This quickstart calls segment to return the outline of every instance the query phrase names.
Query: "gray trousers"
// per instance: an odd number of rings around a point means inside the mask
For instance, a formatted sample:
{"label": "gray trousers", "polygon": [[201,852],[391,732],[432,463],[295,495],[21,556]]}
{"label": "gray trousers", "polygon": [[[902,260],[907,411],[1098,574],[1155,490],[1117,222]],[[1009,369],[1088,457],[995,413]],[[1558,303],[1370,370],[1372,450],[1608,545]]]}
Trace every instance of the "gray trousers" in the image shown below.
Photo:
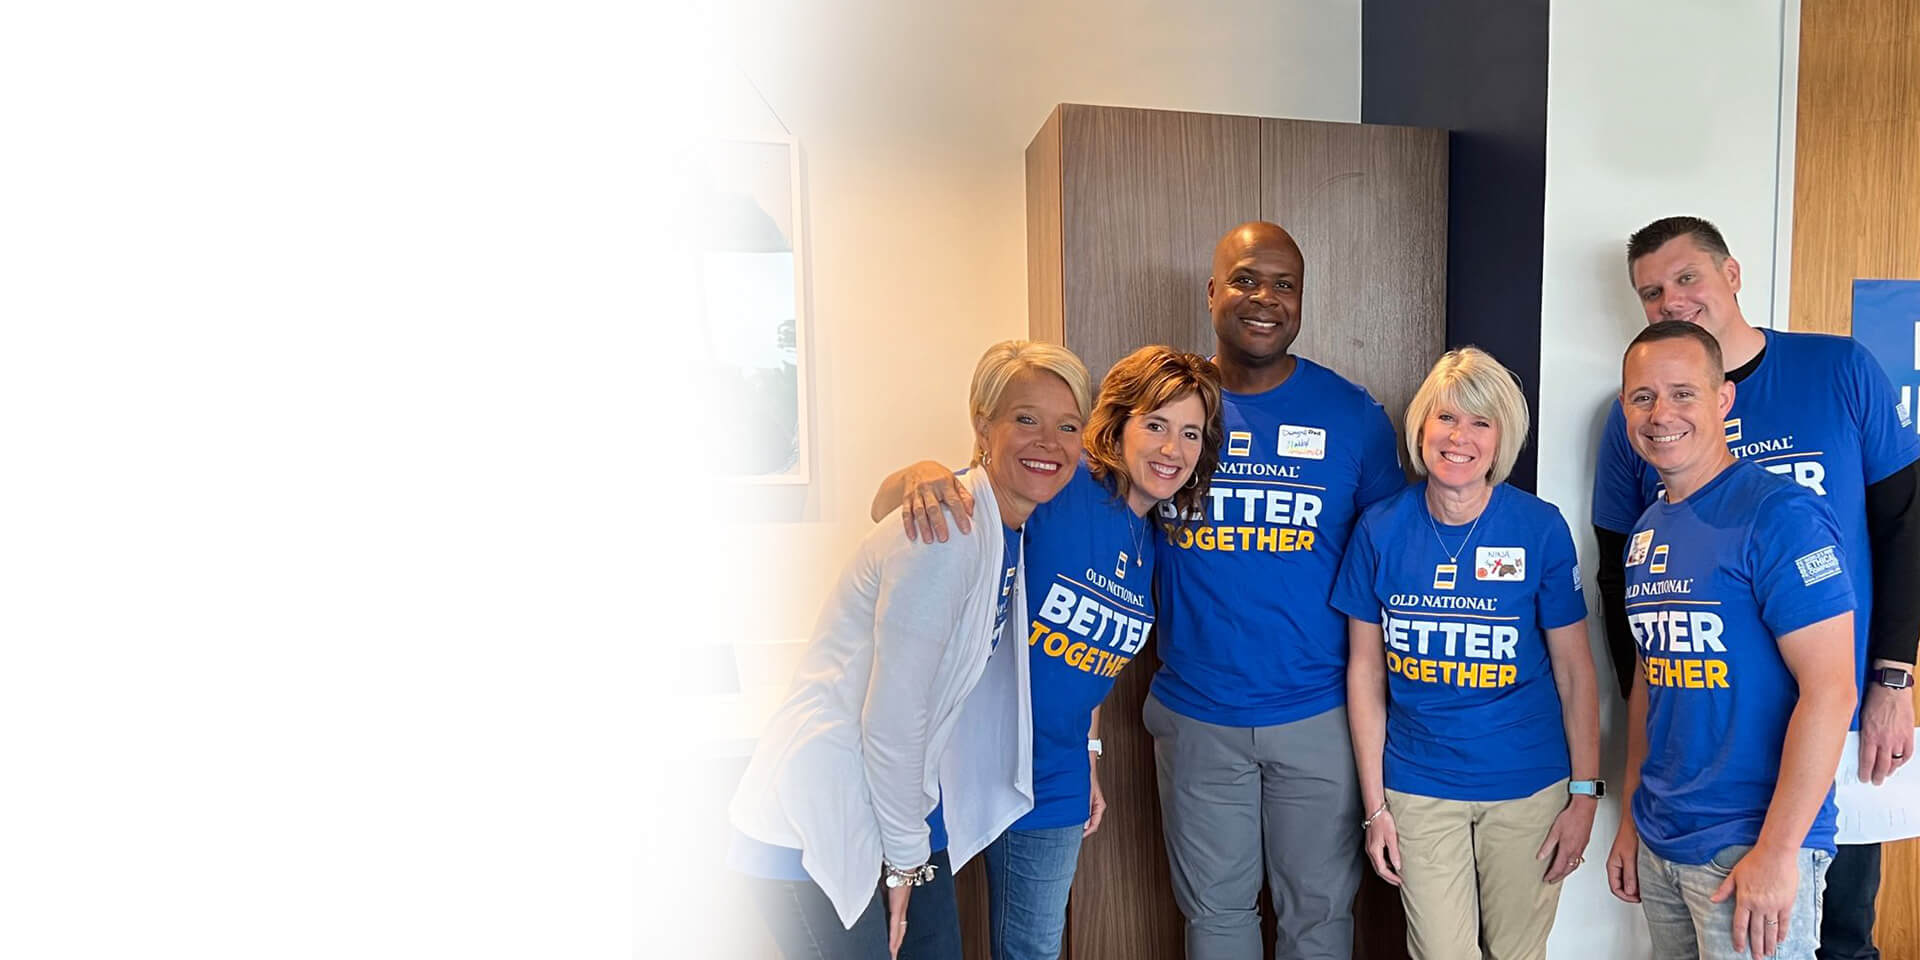
{"label": "gray trousers", "polygon": [[1359,793],[1344,706],[1288,724],[1254,728],[1218,726],[1176,714],[1149,694],[1143,709],[1144,726],[1153,735],[1164,831],[1176,901],[1186,919],[1185,938],[1187,960],[1258,960],[1263,950],[1257,903],[1263,873],[1272,893],[1278,931],[1274,960],[1350,960],[1353,941],[1352,905],[1363,870],[1363,835],[1359,828]]}

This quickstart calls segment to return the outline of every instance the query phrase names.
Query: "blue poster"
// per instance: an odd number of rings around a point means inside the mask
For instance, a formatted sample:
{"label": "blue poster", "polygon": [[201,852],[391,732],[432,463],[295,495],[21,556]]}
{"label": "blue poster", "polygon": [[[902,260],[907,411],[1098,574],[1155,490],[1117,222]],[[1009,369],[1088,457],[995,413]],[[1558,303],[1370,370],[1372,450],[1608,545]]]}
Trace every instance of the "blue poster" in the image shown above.
{"label": "blue poster", "polygon": [[1920,401],[1920,280],[1873,280],[1855,279],[1853,283],[1852,334],[1877,360],[1893,384],[1898,403],[1899,420],[1904,427],[1915,429],[1915,404]]}

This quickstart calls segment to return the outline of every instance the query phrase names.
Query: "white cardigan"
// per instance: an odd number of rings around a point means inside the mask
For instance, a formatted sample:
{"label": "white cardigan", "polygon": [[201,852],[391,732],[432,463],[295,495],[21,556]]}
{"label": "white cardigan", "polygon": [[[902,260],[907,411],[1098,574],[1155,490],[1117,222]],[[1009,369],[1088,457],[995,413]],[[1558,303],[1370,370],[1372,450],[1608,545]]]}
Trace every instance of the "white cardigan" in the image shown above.
{"label": "white cardigan", "polygon": [[802,850],[803,867],[831,900],[844,926],[851,928],[872,899],[884,860],[900,867],[919,865],[930,857],[927,817],[943,795],[951,864],[956,870],[1032,807],[1031,732],[1023,568],[1009,602],[1004,643],[991,645],[1005,544],[996,499],[983,469],[964,473],[975,500],[973,532],[939,543],[908,542],[896,514],[883,521],[865,538],[825,604],[787,695],[760,740],[729,808],[734,827],[759,842]]}

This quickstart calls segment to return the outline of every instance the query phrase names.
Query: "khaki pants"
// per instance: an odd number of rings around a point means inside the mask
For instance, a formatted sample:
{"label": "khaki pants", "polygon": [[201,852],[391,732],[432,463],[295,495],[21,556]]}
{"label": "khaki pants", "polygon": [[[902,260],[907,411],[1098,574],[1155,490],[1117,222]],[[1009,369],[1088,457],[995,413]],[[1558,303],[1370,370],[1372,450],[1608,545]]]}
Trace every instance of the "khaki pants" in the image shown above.
{"label": "khaki pants", "polygon": [[1561,887],[1543,882],[1548,863],[1534,859],[1554,820],[1567,803],[1567,781],[1563,779],[1526,798],[1492,802],[1451,801],[1387,790],[1401,855],[1402,898],[1408,921],[1408,949],[1414,960],[1481,960],[1483,947],[1485,960],[1533,960],[1544,957]]}

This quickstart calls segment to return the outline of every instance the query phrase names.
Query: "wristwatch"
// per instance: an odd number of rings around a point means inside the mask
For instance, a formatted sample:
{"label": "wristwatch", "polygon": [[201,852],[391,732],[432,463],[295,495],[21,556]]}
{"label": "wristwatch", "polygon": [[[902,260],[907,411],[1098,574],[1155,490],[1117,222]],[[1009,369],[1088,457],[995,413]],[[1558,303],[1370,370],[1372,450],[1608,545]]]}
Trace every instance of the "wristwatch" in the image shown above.
{"label": "wristwatch", "polygon": [[1905,669],[1894,667],[1884,667],[1875,669],[1869,671],[1869,679],[1873,682],[1890,689],[1899,690],[1913,687],[1913,676],[1911,672]]}
{"label": "wristwatch", "polygon": [[1606,785],[1604,780],[1593,779],[1591,780],[1573,780],[1569,782],[1568,789],[1570,795],[1576,795],[1591,796],[1597,799],[1606,796]]}
{"label": "wristwatch", "polygon": [[1087,742],[1087,749],[1094,755],[1096,759],[1100,759],[1104,757],[1102,740],[1095,738],[1090,738]]}

